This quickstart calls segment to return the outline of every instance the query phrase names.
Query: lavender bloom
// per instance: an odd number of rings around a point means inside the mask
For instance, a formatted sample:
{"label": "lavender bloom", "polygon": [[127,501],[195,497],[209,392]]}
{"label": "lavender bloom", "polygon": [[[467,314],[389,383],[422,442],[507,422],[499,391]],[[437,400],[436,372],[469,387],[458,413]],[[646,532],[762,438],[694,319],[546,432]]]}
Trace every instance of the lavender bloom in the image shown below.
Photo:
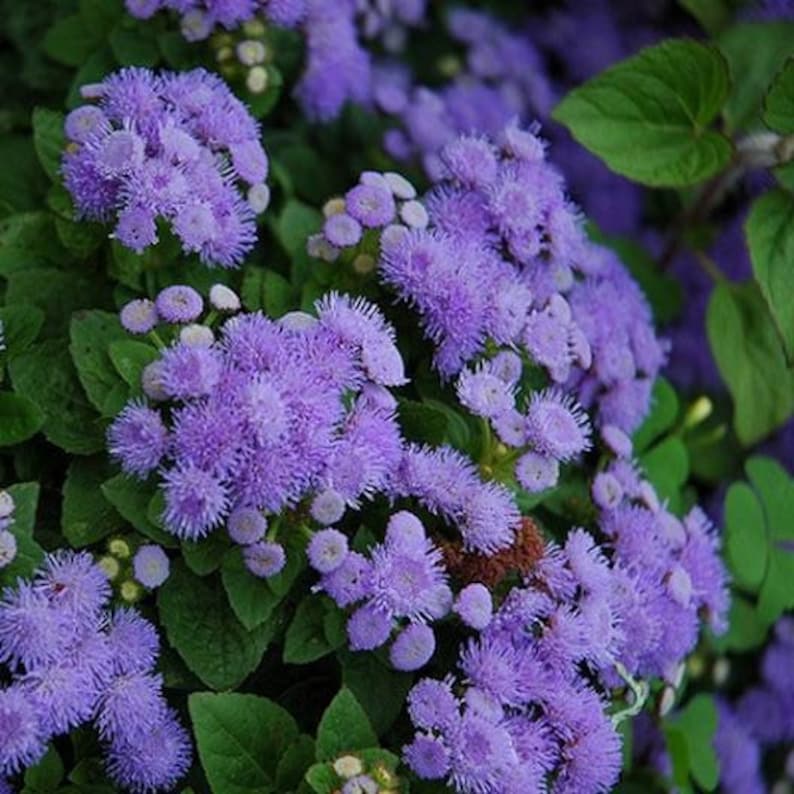
{"label": "lavender bloom", "polygon": [[283,546],[277,543],[266,541],[260,541],[243,547],[243,558],[245,566],[253,575],[262,578],[268,578],[276,575],[283,569],[286,563],[286,556]]}
{"label": "lavender bloom", "polygon": [[491,621],[493,605],[490,591],[483,584],[475,583],[466,586],[458,595],[455,602],[454,610],[465,624],[477,631],[485,629]]}
{"label": "lavender bloom", "polygon": [[176,285],[162,290],[155,301],[158,314],[164,321],[171,323],[188,323],[197,319],[203,311],[203,300],[197,291],[190,286]]}
{"label": "lavender bloom", "polygon": [[0,570],[11,564],[15,558],[17,553],[17,544],[15,536],[8,530],[2,529],[0,532]]}
{"label": "lavender bloom", "polygon": [[519,519],[519,514],[508,491],[496,483],[484,483],[469,460],[450,448],[435,450],[426,447],[410,446],[406,450],[391,489],[394,496],[415,498],[430,511],[441,515],[459,528],[466,548],[488,554],[511,544]]}
{"label": "lavender bloom", "polygon": [[[0,693],[0,774],[13,774],[41,759],[51,738],[94,720],[102,738],[110,743],[111,767],[115,750],[122,743],[130,754],[128,765],[141,758],[136,745],[148,741],[170,722],[169,731],[181,737],[179,759],[168,761],[168,751],[163,748],[160,771],[133,769],[119,781],[134,791],[150,792],[174,783],[185,771],[191,755],[186,733],[173,721],[161,693],[162,679],[149,674],[157,661],[158,641],[154,627],[131,610],[123,610],[112,615],[107,611],[110,589],[102,570],[87,553],[60,552],[46,556],[32,583],[20,582],[15,591],[7,587],[0,608],[0,645],[4,659],[12,663],[11,685]],[[165,774],[166,766],[171,770],[170,778]]]}
{"label": "lavender bloom", "polygon": [[[145,69],[127,68],[108,76],[98,87],[99,107],[87,106],[74,111],[67,120],[67,133],[73,140],[63,159],[64,181],[76,204],[79,217],[103,221],[117,217],[114,235],[121,243],[139,253],[157,241],[156,222],[159,217],[171,225],[187,253],[197,252],[204,263],[237,267],[256,241],[254,213],[238,188],[238,180],[249,185],[260,185],[267,175],[267,159],[259,141],[259,126],[219,78],[199,68],[190,72],[156,74]],[[124,315],[125,325],[139,332],[154,322],[154,314],[141,300]],[[178,307],[163,296],[158,307],[163,316],[179,323],[194,319],[195,305]],[[222,155],[230,159],[231,167],[221,167]],[[184,288],[168,288],[166,296],[179,289],[184,298]]]}
{"label": "lavender bloom", "polygon": [[121,324],[129,333],[138,334],[145,334],[154,329],[159,321],[159,318],[155,304],[151,301],[147,299],[136,299],[126,304],[122,309],[119,316]]}
{"label": "lavender bloom", "polygon": [[159,465],[167,449],[168,443],[168,432],[157,412],[140,403],[133,402],[126,407],[110,428],[108,432],[108,446],[110,453],[119,459],[125,472],[141,476],[145,476]]}
{"label": "lavender bloom", "polygon": [[[316,589],[324,590],[342,608],[364,601],[348,620],[348,634],[353,650],[370,650],[381,646],[387,641],[395,624],[405,620],[411,628],[445,616],[452,606],[452,596],[443,566],[441,553],[427,537],[423,525],[413,514],[403,511],[392,516],[387,527],[385,541],[371,548],[369,560],[354,552],[348,552],[345,536],[335,530],[324,530],[316,534],[308,548],[310,564],[324,575]],[[410,670],[423,666],[433,653],[435,642],[433,632],[405,628],[392,647],[392,659],[397,669]]]}
{"label": "lavender bloom", "polygon": [[228,521],[231,534],[247,544],[262,538],[229,516],[253,515],[237,511],[277,511],[312,496],[312,512],[320,523],[331,523],[342,516],[344,508],[385,489],[402,457],[402,443],[395,415],[396,403],[383,386],[404,383],[404,369],[392,331],[374,305],[331,293],[317,303],[318,319],[291,325],[276,323],[259,314],[238,315],[227,320],[217,340],[205,345],[176,344],[164,350],[156,373],[158,396],[180,401],[176,406],[166,405],[169,428],[163,422],[160,411],[130,404],[111,426],[110,437],[116,441],[111,450],[130,471],[144,473],[154,465],[155,455],[132,420],[144,415],[147,425],[162,427],[162,445],[169,458],[160,473],[165,499],[165,525],[181,538],[201,538],[223,521]]}
{"label": "lavender bloom", "polygon": [[234,542],[244,546],[258,542],[263,538],[267,529],[267,521],[259,511],[251,508],[237,508],[229,517],[227,523],[227,530],[230,537]]}
{"label": "lavender bloom", "polygon": [[139,548],[135,555],[133,562],[133,569],[136,580],[150,589],[155,589],[166,581],[170,572],[170,561],[161,547],[153,544],[148,544]]}
{"label": "lavender bloom", "polygon": [[14,686],[0,690],[0,774],[11,775],[28,766],[35,764],[46,753],[46,737],[40,725],[33,703],[19,688]]}

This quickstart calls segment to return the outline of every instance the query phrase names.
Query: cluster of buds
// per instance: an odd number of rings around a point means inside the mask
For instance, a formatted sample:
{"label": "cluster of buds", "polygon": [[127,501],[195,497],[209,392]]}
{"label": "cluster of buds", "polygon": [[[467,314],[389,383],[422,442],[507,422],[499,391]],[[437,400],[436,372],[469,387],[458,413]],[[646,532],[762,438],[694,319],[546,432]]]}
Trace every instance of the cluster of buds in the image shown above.
{"label": "cluster of buds", "polygon": [[132,605],[142,598],[148,590],[154,590],[165,582],[170,572],[170,561],[164,550],[158,545],[149,543],[137,544],[134,540],[124,537],[115,536],[106,543],[107,553],[98,560],[98,564],[114,587],[123,601]]}
{"label": "cluster of buds", "polygon": [[269,28],[263,20],[253,18],[236,31],[216,33],[210,40],[220,72],[227,81],[234,82],[242,82],[251,94],[260,95],[265,93],[277,76],[272,64],[275,54],[275,49],[269,37]]}
{"label": "cluster of buds", "polygon": [[347,754],[337,758],[332,765],[332,769],[338,780],[336,787],[332,789],[332,794],[397,794],[400,790],[400,780],[394,771],[388,768],[384,762],[380,761],[370,764],[363,758],[352,754]]}

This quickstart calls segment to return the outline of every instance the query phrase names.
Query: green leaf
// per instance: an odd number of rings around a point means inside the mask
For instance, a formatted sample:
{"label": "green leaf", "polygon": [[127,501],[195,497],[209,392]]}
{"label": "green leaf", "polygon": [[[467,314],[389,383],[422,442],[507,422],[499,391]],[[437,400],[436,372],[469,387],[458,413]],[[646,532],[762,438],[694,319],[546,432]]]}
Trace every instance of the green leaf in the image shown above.
{"label": "green leaf", "polygon": [[289,199],[286,204],[276,224],[276,232],[279,240],[289,254],[304,253],[309,235],[318,232],[322,225],[322,214],[314,208],[294,199]]}
{"label": "green leaf", "polygon": [[760,498],[763,505],[767,524],[769,553],[766,574],[762,585],[757,607],[759,616],[769,624],[773,623],[785,610],[794,608],[794,589],[792,585],[794,578],[794,526],[791,522],[791,517],[794,513],[794,482],[777,462],[764,457],[753,457],[748,460],[745,467],[750,483]]}
{"label": "green leaf", "polygon": [[332,652],[333,648],[326,638],[324,628],[324,624],[327,608],[322,597],[315,595],[308,595],[300,602],[286,633],[283,654],[283,660],[285,664],[306,664],[317,660]]}
{"label": "green leaf", "polygon": [[775,131],[784,135],[794,132],[794,57],[790,57],[774,81],[765,99],[763,118],[766,124]]}
{"label": "green leaf", "polygon": [[[53,245],[54,231],[52,214],[46,210],[34,212],[20,212],[0,220],[0,274],[6,275],[20,271],[26,272],[32,269],[41,268],[44,264],[58,261],[62,255],[62,251],[57,244]],[[24,300],[28,303],[39,303],[36,301]],[[10,303],[6,295],[6,304]]]}
{"label": "green leaf", "polygon": [[25,790],[31,794],[47,794],[56,790],[63,779],[64,773],[64,766],[58,753],[51,744],[45,755],[39,762],[25,770],[24,777]]}
{"label": "green leaf", "polygon": [[317,732],[317,761],[332,760],[343,754],[376,746],[377,738],[362,707],[349,689],[343,687],[329,705],[322,717]]}
{"label": "green leaf", "polygon": [[723,0],[679,0],[679,4],[693,15],[705,32],[714,35],[730,23],[732,16],[732,8]]}
{"label": "green leaf", "polygon": [[766,193],[754,202],[746,224],[746,235],[755,277],[771,312],[786,349],[789,360],[794,359],[794,302],[790,299],[794,291],[794,224],[794,196],[781,188]]}
{"label": "green leaf", "polygon": [[51,180],[55,182],[59,181],[61,160],[66,143],[64,131],[64,114],[43,108],[38,107],[34,109],[32,117],[34,146],[42,167]]}
{"label": "green leaf", "polygon": [[18,444],[34,436],[43,426],[45,419],[44,415],[35,403],[25,397],[11,392],[0,392],[0,447]]}
{"label": "green leaf", "polygon": [[726,633],[711,640],[716,650],[723,653],[730,651],[744,653],[759,647],[765,642],[768,629],[768,624],[759,615],[754,605],[737,593],[733,593],[729,613],[729,627]]}
{"label": "green leaf", "polygon": [[753,283],[738,285],[719,284],[712,293],[707,312],[707,327],[711,348],[720,372],[729,389],[734,405],[734,424],[738,438],[745,445],[753,444],[786,421],[794,408],[794,377],[788,368],[780,340],[762,296]]}
{"label": "green leaf", "polygon": [[276,772],[275,787],[277,791],[292,791],[299,786],[309,768],[313,764],[315,757],[315,746],[314,739],[308,735],[302,734],[285,750],[279,762]]}
{"label": "green leaf", "polygon": [[753,592],[757,592],[763,581],[767,566],[768,543],[765,517],[763,507],[754,491],[746,483],[734,483],[726,495],[725,512],[726,550],[733,576],[737,584]]}
{"label": "green leaf", "polygon": [[272,794],[276,792],[275,783],[279,761],[298,736],[297,724],[289,713],[272,701],[252,695],[229,693],[220,694],[195,693],[190,695],[188,705],[202,766],[214,794]]}
{"label": "green leaf", "polygon": [[678,511],[681,506],[681,488],[686,482],[689,472],[689,456],[685,445],[680,438],[673,436],[660,442],[640,457],[640,463],[661,500],[668,500],[672,509]]}
{"label": "green leaf", "polygon": [[[199,576],[205,576],[221,568],[224,556],[229,544],[225,534],[221,532],[213,532],[207,537],[196,542],[190,541],[182,541],[181,545],[183,557],[189,568]],[[254,626],[245,626],[249,629]]]}
{"label": "green leaf", "polygon": [[125,525],[123,519],[104,495],[101,487],[113,469],[104,456],[98,457],[74,459],[70,464],[63,490],[63,502],[61,516],[61,527],[66,538],[73,547],[80,548],[90,545],[119,530]]}
{"label": "green leaf", "polygon": [[40,208],[43,200],[43,195],[49,185],[49,180],[42,171],[33,141],[29,136],[13,134],[2,134],[0,138],[0,158],[7,163],[14,163],[13,168],[0,169],[0,216],[23,212],[29,212]]}
{"label": "green leaf", "polygon": [[729,134],[759,126],[762,101],[773,78],[781,69],[789,56],[794,55],[794,22],[772,22],[766,23],[749,22],[730,25],[718,39],[718,45],[728,62],[734,79],[730,95],[724,107],[724,116]]}
{"label": "green leaf", "polygon": [[686,745],[689,771],[694,780],[704,789],[708,791],[714,790],[719,780],[719,763],[712,742],[717,726],[717,712],[713,697],[700,693],[692,699],[683,710],[670,720],[675,729],[682,734]]}
{"label": "green leaf", "polygon": [[434,446],[438,446],[445,442],[447,431],[447,416],[436,407],[417,401],[401,399],[398,406],[398,415],[400,424],[404,437],[410,441],[423,442]]}
{"label": "green leaf", "polygon": [[409,674],[399,672],[387,667],[373,654],[352,653],[346,650],[340,650],[339,656],[342,667],[342,683],[349,688],[363,708],[376,735],[381,736],[392,727],[403,708],[407,694],[413,683],[413,677]]}
{"label": "green leaf", "polygon": [[47,32],[43,41],[43,46],[45,53],[55,60],[68,66],[75,67],[81,66],[99,45],[101,40],[96,31],[91,29],[80,15],[76,14],[60,18]]}
{"label": "green leaf", "polygon": [[110,343],[108,347],[108,354],[116,372],[120,375],[130,388],[133,395],[138,396],[142,394],[142,373],[146,366],[159,358],[159,352],[153,346],[133,340],[118,340]]}
{"label": "green leaf", "polygon": [[673,427],[679,413],[679,401],[674,388],[664,377],[658,377],[654,384],[651,396],[651,405],[650,412],[641,425],[634,433],[633,440],[635,451],[640,452],[646,449],[658,438]]}
{"label": "green leaf", "polygon": [[16,304],[12,306],[0,306],[0,322],[3,326],[6,346],[6,354],[11,358],[23,352],[35,341],[44,322],[44,315],[41,310],[29,304]]}
{"label": "green leaf", "polygon": [[102,492],[107,500],[113,505],[120,515],[138,531],[149,538],[166,547],[175,548],[179,546],[178,540],[172,535],[164,531],[150,520],[148,513],[149,506],[155,492],[154,486],[123,474],[119,474],[103,482],[101,486]]}
{"label": "green leaf", "polygon": [[223,559],[221,571],[222,582],[230,604],[239,621],[249,630],[266,623],[273,613],[283,596],[274,592],[268,580],[257,577],[248,571],[244,564],[241,550],[238,547],[228,550]]}
{"label": "green leaf", "polygon": [[721,171],[732,158],[732,144],[723,135],[708,128],[718,115],[728,94],[730,80],[726,62],[715,48],[687,40],[670,40],[649,48],[610,68],[568,94],[554,111],[553,117],[568,127],[579,142],[606,162],[613,171],[649,186],[682,187],[700,182]]}
{"label": "green leaf", "polygon": [[290,283],[277,272],[270,270],[265,270],[262,283],[263,297],[263,306],[267,314],[274,318],[278,318],[295,308],[295,293]]}
{"label": "green leaf", "polygon": [[108,352],[108,347],[111,342],[117,340],[127,341],[127,334],[120,325],[117,315],[95,310],[78,312],[72,319],[70,331],[70,351],[81,382],[90,400],[103,416],[113,416],[118,413],[127,401],[130,391],[119,375]]}
{"label": "green leaf", "polygon": [[160,52],[156,39],[150,37],[141,30],[132,29],[116,28],[111,35],[109,41],[112,51],[121,66],[135,66],[152,67],[156,65],[160,58]]}
{"label": "green leaf", "polygon": [[0,570],[0,587],[14,586],[19,578],[29,578],[41,562],[44,552],[33,537],[40,489],[38,483],[19,483],[6,488],[12,497],[15,505],[14,520],[9,528],[17,543],[17,553],[11,564]]}
{"label": "green leaf", "polygon": [[159,589],[158,600],[159,614],[170,644],[177,650],[189,669],[207,685],[215,689],[231,689],[237,687],[258,665],[276,627],[268,622],[249,632],[240,624],[231,610],[222,589],[214,577],[201,578],[190,572],[182,562],[173,566],[168,581]]}

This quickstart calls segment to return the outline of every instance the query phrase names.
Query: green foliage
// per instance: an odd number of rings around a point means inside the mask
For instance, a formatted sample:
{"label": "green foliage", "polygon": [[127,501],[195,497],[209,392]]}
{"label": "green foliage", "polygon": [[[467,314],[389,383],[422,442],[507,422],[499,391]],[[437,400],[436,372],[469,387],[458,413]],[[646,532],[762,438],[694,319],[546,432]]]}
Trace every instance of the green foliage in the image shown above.
{"label": "green foliage", "polygon": [[768,92],[764,102],[763,121],[772,129],[781,134],[786,134],[794,132],[794,53],[793,53],[775,79]]}
{"label": "green foliage", "polygon": [[349,689],[343,687],[332,701],[324,713],[318,727],[316,748],[318,761],[327,761],[332,760],[343,754],[377,746],[377,738],[362,707]]}
{"label": "green foliage", "polygon": [[732,157],[732,146],[728,139],[709,128],[723,107],[731,85],[727,64],[716,49],[692,41],[670,40],[650,48],[608,69],[569,93],[554,111],[554,118],[567,126],[578,141],[600,157],[617,173],[650,186],[686,186],[702,181],[722,170]]}
{"label": "green foliage", "polygon": [[266,622],[251,631],[246,630],[229,606],[222,588],[216,577],[197,577],[181,562],[173,566],[169,578],[159,591],[158,602],[159,616],[170,644],[177,650],[189,669],[207,685],[218,690],[236,688],[257,667],[273,635],[275,627]]}
{"label": "green foliage", "polygon": [[325,622],[327,614],[337,608],[324,597],[309,594],[300,602],[287,629],[284,642],[283,661],[287,664],[306,664],[317,660],[332,652],[334,648],[325,631]]}
{"label": "green foliage", "polygon": [[6,489],[13,499],[15,505],[14,520],[9,529],[16,539],[17,545],[17,553],[11,564],[0,570],[0,587],[15,585],[20,577],[29,577],[40,563],[44,552],[33,537],[33,533],[40,492],[39,484],[31,482],[12,485]]}
{"label": "green foliage", "polygon": [[707,311],[707,330],[712,351],[721,375],[729,389],[734,405],[734,425],[739,440],[746,445],[753,444],[778,427],[789,417],[794,409],[794,376],[788,367],[780,340],[765,303],[756,285],[752,283],[737,285],[721,283],[713,291]]}
{"label": "green foliage", "polygon": [[44,316],[41,310],[28,304],[20,304],[18,305],[0,307],[0,322],[3,326],[6,346],[5,354],[9,359],[22,353],[35,341],[44,322]]}
{"label": "green foliage", "polygon": [[46,794],[56,791],[64,776],[64,765],[58,753],[51,744],[44,757],[36,764],[28,768],[24,774],[25,794]]}
{"label": "green foliage", "polygon": [[[299,738],[298,727],[289,713],[272,701],[252,695],[234,694],[193,693],[189,699],[189,709],[201,763],[214,794],[274,794],[285,789],[277,788],[278,777],[286,774],[280,764]],[[294,751],[288,762],[295,764]]]}
{"label": "green foliage", "polygon": [[23,396],[10,392],[0,392],[0,447],[18,444],[33,436],[40,430],[44,423],[45,417],[35,403]]}
{"label": "green foliage", "polygon": [[664,727],[664,733],[673,768],[673,780],[677,785],[688,788],[690,776],[704,791],[714,791],[719,780],[719,763],[712,743],[717,724],[717,712],[713,697],[700,693],[688,702],[687,706],[667,721]]}
{"label": "green foliage", "polygon": [[65,537],[73,547],[78,548],[88,546],[121,529],[125,525],[122,517],[106,498],[101,486],[113,470],[104,456],[87,458],[76,458],[70,464],[63,490],[63,500],[61,518],[61,526]]}
{"label": "green foliage", "polygon": [[52,181],[58,181],[61,161],[65,144],[65,136],[63,131],[64,119],[64,114],[43,108],[36,108],[33,113],[33,139],[35,147],[41,166]]}
{"label": "green foliage", "polygon": [[794,195],[779,188],[764,194],[754,203],[746,225],[746,233],[755,277],[772,315],[785,348],[789,362],[794,358],[794,302],[790,299],[794,289],[794,275],[791,265],[794,260]]}
{"label": "green foliage", "polygon": [[763,99],[771,82],[786,61],[794,52],[794,22],[771,22],[767,23],[747,22],[731,25],[718,39],[718,44],[729,65],[733,80],[730,94],[725,105],[723,114],[729,133],[760,127],[760,117]]}
{"label": "green foliage", "polygon": [[123,518],[139,532],[159,544],[168,547],[177,547],[179,543],[174,536],[164,531],[149,518],[149,507],[156,491],[152,484],[140,481],[128,475],[119,474],[102,483],[100,487],[103,495]]}

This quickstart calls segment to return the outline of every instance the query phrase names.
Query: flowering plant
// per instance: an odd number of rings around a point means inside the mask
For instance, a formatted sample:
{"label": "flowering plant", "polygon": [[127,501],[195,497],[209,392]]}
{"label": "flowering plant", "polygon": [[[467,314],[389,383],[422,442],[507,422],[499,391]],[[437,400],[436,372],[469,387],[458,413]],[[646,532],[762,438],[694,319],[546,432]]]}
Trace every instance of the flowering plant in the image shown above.
{"label": "flowering plant", "polygon": [[794,782],[793,481],[790,474],[794,331],[787,270],[794,255],[794,10],[789,2],[724,0],[527,4],[397,0],[44,0],[7,6],[0,99],[0,327],[0,793],[361,794],[592,794],[650,792],[786,793]]}

